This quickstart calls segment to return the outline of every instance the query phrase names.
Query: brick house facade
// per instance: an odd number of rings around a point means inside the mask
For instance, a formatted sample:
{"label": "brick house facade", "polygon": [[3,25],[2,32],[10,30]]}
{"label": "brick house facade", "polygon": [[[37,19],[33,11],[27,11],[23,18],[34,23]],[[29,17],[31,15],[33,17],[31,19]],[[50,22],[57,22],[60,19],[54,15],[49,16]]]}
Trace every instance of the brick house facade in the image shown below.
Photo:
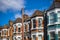
{"label": "brick house facade", "polygon": [[[24,18],[23,22],[24,21],[23,25],[24,27],[24,40],[44,40],[44,25],[43,20],[44,22],[43,16],[43,12],[42,12],[38,10],[36,10],[30,18],[28,15],[24,14],[23,18]],[[9,25],[4,25],[4,27],[2,28],[0,28],[0,36],[1,34],[0,38],[1,37],[0,39],[5,40],[22,40],[22,29],[23,31],[22,26],[22,19],[20,18],[18,18],[14,21],[9,21]]]}

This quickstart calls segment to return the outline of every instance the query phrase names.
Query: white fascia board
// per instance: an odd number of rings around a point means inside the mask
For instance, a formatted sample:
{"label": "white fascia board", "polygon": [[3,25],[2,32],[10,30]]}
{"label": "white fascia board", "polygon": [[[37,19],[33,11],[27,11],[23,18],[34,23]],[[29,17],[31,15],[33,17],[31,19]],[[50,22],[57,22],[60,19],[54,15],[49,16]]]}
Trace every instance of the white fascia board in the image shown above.
{"label": "white fascia board", "polygon": [[56,10],[55,8],[56,12],[57,14],[59,10],[60,12],[60,8],[56,8]]}
{"label": "white fascia board", "polygon": [[9,29],[2,29],[2,31],[6,30],[7,31]]}
{"label": "white fascia board", "polygon": [[57,13],[56,9],[54,9],[47,12],[48,17],[49,15],[49,14],[53,12]]}
{"label": "white fascia board", "polygon": [[36,19],[41,18],[43,19],[43,15],[42,17],[36,17]]}

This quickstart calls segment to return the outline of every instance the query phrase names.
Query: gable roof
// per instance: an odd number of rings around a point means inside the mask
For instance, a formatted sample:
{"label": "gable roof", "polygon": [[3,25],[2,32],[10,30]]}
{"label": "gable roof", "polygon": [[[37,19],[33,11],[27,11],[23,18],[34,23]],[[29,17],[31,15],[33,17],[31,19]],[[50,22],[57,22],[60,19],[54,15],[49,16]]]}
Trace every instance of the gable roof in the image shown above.
{"label": "gable roof", "polygon": [[15,23],[21,23],[22,21],[22,19],[21,18],[17,18],[14,22]]}
{"label": "gable roof", "polygon": [[31,17],[39,16],[43,16],[43,12],[38,10],[36,10]]}
{"label": "gable roof", "polygon": [[55,8],[60,8],[60,0],[54,0],[53,3],[48,10],[51,10]]}
{"label": "gable roof", "polygon": [[24,21],[25,21],[29,18],[31,18],[26,14],[23,15]]}

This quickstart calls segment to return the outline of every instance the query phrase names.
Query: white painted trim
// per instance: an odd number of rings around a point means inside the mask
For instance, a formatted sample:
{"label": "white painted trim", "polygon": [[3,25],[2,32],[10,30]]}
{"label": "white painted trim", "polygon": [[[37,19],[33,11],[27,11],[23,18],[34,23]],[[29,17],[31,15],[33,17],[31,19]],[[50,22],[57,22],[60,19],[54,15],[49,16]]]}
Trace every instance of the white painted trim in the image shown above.
{"label": "white painted trim", "polygon": [[[22,23],[16,23],[16,25],[18,28],[22,26]],[[20,26],[17,25],[20,24]]]}
{"label": "white painted trim", "polygon": [[9,29],[2,29],[2,31],[6,30],[7,31]]}
{"label": "white painted trim", "polygon": [[[42,18],[43,21],[43,16],[41,17],[36,17],[31,19],[32,25],[32,26],[31,30],[36,29],[37,29],[37,28],[33,28],[33,21],[34,19],[37,20],[40,18]],[[38,28],[38,29],[39,29],[40,28]]]}
{"label": "white painted trim", "polygon": [[3,38],[2,40],[6,40],[5,39],[7,40],[7,38]]}
{"label": "white painted trim", "polygon": [[31,37],[33,40],[33,35],[36,35],[37,38],[39,34],[40,35],[41,35],[43,38],[44,34],[43,32],[33,32],[32,34],[31,32]]}
{"label": "white painted trim", "polygon": [[60,22],[56,22],[52,24],[48,24],[47,26],[58,24],[60,24]]}
{"label": "white painted trim", "polygon": [[[8,33],[8,29],[3,29],[2,30],[2,31],[6,30]],[[6,35],[0,35],[3,36],[8,36]],[[2,34],[2,33],[1,32],[1,34]]]}

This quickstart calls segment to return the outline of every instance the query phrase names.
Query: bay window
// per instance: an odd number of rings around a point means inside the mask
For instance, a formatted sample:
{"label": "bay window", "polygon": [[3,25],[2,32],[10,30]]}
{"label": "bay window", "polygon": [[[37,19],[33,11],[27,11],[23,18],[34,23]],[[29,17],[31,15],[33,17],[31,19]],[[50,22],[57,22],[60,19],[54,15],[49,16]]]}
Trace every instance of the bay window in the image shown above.
{"label": "bay window", "polygon": [[54,23],[54,14],[52,13],[50,13],[50,23]]}
{"label": "bay window", "polygon": [[58,11],[58,22],[60,22],[60,11]]}
{"label": "bay window", "polygon": [[33,28],[36,28],[36,21],[37,20],[33,19]]}
{"label": "bay window", "polygon": [[50,32],[50,40],[55,40],[55,32]]}
{"label": "bay window", "polygon": [[57,22],[57,14],[53,12],[52,13],[51,12],[49,16],[50,24],[56,22]]}
{"label": "bay window", "polygon": [[38,27],[40,28],[42,25],[42,18],[39,18],[38,21]]}

